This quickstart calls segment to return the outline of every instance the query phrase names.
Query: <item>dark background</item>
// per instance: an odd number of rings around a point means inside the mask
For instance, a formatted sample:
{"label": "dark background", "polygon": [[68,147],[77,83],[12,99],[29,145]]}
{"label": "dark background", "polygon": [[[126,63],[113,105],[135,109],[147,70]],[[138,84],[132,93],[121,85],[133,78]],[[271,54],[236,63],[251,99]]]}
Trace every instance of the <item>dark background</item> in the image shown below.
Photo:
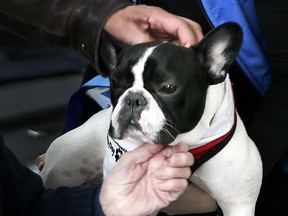
{"label": "dark background", "polygon": [[7,146],[13,151],[21,162],[29,166],[34,163],[36,157],[45,152],[50,143],[58,136],[62,134],[66,111],[70,97],[80,86],[82,78],[83,70],[87,63],[82,57],[70,50],[65,48],[53,47],[42,44],[35,44],[14,35],[0,28],[0,133],[3,137]]}

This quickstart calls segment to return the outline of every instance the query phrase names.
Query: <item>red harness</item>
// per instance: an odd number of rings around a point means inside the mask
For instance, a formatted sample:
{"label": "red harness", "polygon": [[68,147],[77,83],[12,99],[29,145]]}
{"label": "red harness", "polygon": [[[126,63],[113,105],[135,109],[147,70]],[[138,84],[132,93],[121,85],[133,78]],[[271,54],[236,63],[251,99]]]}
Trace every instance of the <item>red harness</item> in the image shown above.
{"label": "red harness", "polygon": [[193,172],[198,168],[204,163],[214,156],[226,146],[232,137],[235,131],[237,119],[236,116],[236,111],[235,109],[234,121],[234,125],[233,123],[232,127],[227,133],[220,137],[202,146],[192,149],[189,150],[189,151],[194,157],[195,161],[192,167],[191,168]]}

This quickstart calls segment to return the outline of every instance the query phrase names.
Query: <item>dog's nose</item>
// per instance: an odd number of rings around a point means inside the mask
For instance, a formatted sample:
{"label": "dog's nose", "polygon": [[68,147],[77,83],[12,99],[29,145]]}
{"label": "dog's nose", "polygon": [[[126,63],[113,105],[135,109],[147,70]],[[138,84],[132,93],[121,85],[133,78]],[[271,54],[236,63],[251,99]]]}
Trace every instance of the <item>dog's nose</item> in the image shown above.
{"label": "dog's nose", "polygon": [[127,95],[125,99],[125,104],[132,108],[132,109],[136,109],[144,106],[147,104],[147,100],[146,99],[142,94],[136,93],[131,93]]}

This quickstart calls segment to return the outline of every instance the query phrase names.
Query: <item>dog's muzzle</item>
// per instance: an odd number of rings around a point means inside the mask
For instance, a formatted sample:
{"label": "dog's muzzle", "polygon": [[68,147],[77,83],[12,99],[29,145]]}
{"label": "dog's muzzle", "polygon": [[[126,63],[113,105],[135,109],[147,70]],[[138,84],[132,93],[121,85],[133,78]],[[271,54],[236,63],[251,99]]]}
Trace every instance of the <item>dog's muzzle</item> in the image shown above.
{"label": "dog's muzzle", "polygon": [[110,126],[109,132],[110,136],[111,136],[118,139],[122,138],[124,133],[129,129],[138,130],[136,131],[141,131],[141,127],[139,123],[141,116],[142,111],[144,110],[147,104],[147,100],[146,99],[142,94],[138,93],[131,92],[127,94],[123,100],[122,108],[120,109],[117,122],[118,121],[119,124],[116,133],[115,128],[111,127]]}

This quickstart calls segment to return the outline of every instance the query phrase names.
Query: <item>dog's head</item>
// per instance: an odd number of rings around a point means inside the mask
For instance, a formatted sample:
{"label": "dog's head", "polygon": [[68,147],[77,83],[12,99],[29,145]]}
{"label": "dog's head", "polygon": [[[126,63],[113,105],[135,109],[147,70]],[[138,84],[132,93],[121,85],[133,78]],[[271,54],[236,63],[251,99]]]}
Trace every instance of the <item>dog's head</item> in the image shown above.
{"label": "dog's head", "polygon": [[218,27],[212,31],[202,40],[197,44],[190,47],[186,48],[169,43],[154,42],[141,44],[126,48],[120,55],[117,64],[110,77],[111,90],[111,98],[113,109],[112,118],[109,133],[112,138],[123,139],[128,137],[135,141],[160,143],[161,144],[168,144],[174,141],[177,135],[190,131],[197,125],[203,114],[206,103],[206,94],[209,86],[218,84],[224,81],[228,70],[238,54],[242,41],[242,30],[236,23],[227,23]]}

